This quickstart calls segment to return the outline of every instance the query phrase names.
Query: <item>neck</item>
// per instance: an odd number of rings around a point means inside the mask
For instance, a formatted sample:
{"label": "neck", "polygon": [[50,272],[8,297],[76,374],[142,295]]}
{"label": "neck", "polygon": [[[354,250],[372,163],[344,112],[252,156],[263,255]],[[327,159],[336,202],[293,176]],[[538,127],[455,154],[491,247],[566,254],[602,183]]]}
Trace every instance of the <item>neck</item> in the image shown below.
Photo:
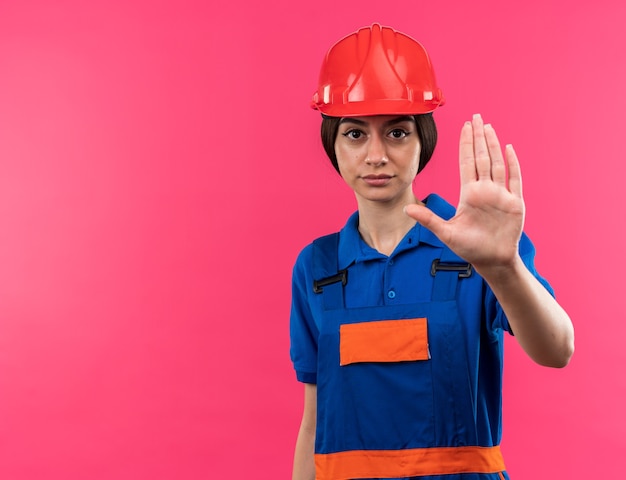
{"label": "neck", "polygon": [[357,198],[359,209],[359,232],[364,241],[370,246],[383,254],[389,256],[394,250],[407,233],[416,223],[413,219],[405,214],[403,210],[406,204],[418,202],[411,192],[411,198],[392,204],[365,201]]}

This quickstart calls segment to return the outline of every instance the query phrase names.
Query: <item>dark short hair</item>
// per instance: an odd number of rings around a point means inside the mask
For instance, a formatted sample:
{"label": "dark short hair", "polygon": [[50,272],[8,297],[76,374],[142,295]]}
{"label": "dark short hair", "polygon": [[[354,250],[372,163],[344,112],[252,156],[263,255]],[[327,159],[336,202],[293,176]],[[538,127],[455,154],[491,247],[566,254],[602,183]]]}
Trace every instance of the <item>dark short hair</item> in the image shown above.
{"label": "dark short hair", "polygon": [[[421,145],[420,160],[417,174],[426,166],[433,154],[437,141],[437,132],[436,125],[433,118],[432,113],[413,115]],[[338,173],[339,171],[335,150],[335,143],[341,118],[322,115],[321,134],[321,138],[323,146],[333,166]]]}

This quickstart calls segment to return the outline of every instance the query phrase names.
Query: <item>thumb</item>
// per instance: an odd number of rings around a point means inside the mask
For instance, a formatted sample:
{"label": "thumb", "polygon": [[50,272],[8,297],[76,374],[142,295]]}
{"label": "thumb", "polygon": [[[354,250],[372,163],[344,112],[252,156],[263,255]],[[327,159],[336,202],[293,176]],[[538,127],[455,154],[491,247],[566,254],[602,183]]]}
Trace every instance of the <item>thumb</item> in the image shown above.
{"label": "thumb", "polygon": [[409,204],[404,207],[404,213],[415,220],[420,224],[433,232],[438,238],[442,234],[446,226],[446,221],[434,213],[424,205],[416,204]]}

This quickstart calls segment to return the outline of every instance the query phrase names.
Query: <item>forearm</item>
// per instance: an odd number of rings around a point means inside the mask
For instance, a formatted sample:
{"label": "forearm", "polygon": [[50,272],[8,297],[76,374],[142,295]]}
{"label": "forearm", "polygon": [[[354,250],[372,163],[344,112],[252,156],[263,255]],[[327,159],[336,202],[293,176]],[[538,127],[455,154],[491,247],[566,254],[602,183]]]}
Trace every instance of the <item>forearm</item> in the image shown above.
{"label": "forearm", "polygon": [[304,389],[304,406],[302,419],[296,443],[294,457],[292,480],[315,480],[315,467],[314,458],[316,429],[317,387],[313,384],[305,384]]}
{"label": "forearm", "polygon": [[569,316],[544,287],[530,272],[518,256],[513,266],[480,272],[492,289],[507,317],[514,334],[524,351],[538,364],[553,367],[563,367],[567,365],[574,351],[574,330]]}
{"label": "forearm", "polygon": [[315,436],[315,431],[310,429],[303,425],[302,425],[299,431],[295,449],[292,479],[295,480],[315,480],[314,450]]}

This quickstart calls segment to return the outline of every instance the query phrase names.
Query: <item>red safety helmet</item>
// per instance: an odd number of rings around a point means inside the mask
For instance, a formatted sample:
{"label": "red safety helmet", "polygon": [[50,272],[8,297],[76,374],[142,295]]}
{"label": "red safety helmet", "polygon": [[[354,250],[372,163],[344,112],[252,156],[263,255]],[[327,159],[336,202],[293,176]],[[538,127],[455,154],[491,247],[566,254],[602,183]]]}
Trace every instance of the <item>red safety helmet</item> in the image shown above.
{"label": "red safety helmet", "polygon": [[431,112],[445,103],[442,93],[437,85],[431,61],[423,46],[412,38],[389,27],[376,24],[362,28],[342,39],[330,48],[322,65],[317,92],[313,96],[311,106],[327,116],[338,117],[381,115],[423,114]]}

